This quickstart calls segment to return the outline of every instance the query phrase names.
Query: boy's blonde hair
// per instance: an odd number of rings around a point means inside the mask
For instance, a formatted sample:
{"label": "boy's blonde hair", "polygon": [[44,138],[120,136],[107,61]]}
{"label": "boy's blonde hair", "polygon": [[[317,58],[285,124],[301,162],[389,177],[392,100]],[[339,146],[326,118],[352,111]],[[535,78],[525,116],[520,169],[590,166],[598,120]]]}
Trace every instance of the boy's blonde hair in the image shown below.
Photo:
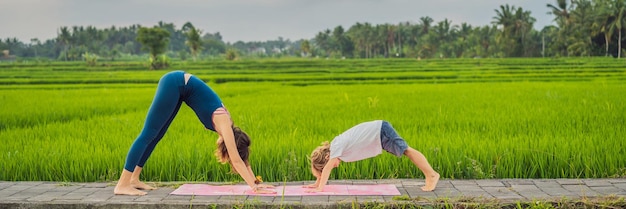
{"label": "boy's blonde hair", "polygon": [[330,150],[330,145],[328,141],[324,141],[321,145],[314,149],[310,156],[311,164],[312,168],[316,170],[321,173],[324,167],[329,160]]}

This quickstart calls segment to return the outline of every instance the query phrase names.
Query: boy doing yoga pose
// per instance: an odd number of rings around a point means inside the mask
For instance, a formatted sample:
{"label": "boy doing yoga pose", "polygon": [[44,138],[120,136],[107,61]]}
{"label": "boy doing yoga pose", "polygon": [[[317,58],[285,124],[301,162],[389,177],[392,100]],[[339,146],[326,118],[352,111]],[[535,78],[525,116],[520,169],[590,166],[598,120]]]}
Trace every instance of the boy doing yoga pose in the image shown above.
{"label": "boy doing yoga pose", "polygon": [[303,186],[311,189],[306,192],[321,192],[326,184],[333,168],[339,166],[340,162],[353,162],[373,157],[379,155],[384,150],[398,157],[406,156],[425,174],[425,186],[420,188],[424,191],[430,191],[434,190],[438,182],[440,175],[432,168],[423,154],[416,150],[408,146],[404,139],[402,139],[387,121],[380,120],[376,120],[358,124],[333,139],[331,143],[325,142],[314,150],[310,156],[312,173],[316,178],[316,183]]}

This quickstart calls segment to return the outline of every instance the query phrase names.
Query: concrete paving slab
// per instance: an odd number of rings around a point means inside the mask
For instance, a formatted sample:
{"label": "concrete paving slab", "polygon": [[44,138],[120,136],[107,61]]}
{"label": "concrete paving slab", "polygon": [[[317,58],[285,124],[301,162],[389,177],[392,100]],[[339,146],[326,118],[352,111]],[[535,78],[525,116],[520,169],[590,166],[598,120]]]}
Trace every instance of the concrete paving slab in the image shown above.
{"label": "concrete paving slab", "polygon": [[540,186],[542,188],[559,188],[563,186],[560,184],[556,180],[534,180],[534,185]]}
{"label": "concrete paving slab", "polygon": [[454,186],[451,182],[451,181],[444,180],[440,180],[437,185],[437,188],[453,188]]}
{"label": "concrete paving slab", "polygon": [[[397,186],[401,196],[280,196],[273,197],[252,195],[228,196],[191,196],[169,195],[181,182],[162,183],[160,188],[150,191],[144,196],[113,195],[114,184],[109,182],[82,183],[54,182],[0,182],[0,209],[9,208],[144,208],[228,208],[249,206],[267,208],[305,208],[309,207],[322,208],[348,208],[355,204],[371,204],[375,203],[398,204],[426,204],[447,199],[452,200],[457,199],[468,201],[481,199],[482,200],[509,202],[568,198],[569,199],[596,197],[600,197],[608,195],[622,197],[626,196],[626,182],[619,179],[503,179],[471,180],[452,180],[442,179],[434,192],[425,192],[420,189],[423,184],[423,179],[382,179],[378,180],[333,180],[331,184],[392,184]],[[306,181],[299,182],[269,182],[275,185],[302,185],[314,182]],[[213,182],[209,184],[221,184]]]}
{"label": "concrete paving slab", "polygon": [[477,186],[486,187],[505,187],[505,185],[501,182],[503,181],[495,180],[476,180],[475,182],[479,185]]}
{"label": "concrete paving slab", "polygon": [[602,187],[611,186],[614,184],[607,180],[584,180],[586,186],[593,187]]}
{"label": "concrete paving slab", "polygon": [[547,199],[552,197],[548,194],[540,191],[541,192],[519,192],[520,196],[524,197],[524,200],[534,200]]}
{"label": "concrete paving slab", "polygon": [[503,182],[507,182],[510,185],[535,185],[535,182],[531,179],[505,179],[507,180],[503,180]]}
{"label": "concrete paving slab", "polygon": [[559,184],[564,185],[579,185],[584,184],[583,180],[581,179],[560,179],[556,180]]}
{"label": "concrete paving slab", "polygon": [[450,181],[450,183],[456,187],[459,186],[478,186],[478,185],[475,180],[458,180],[454,181]]}
{"label": "concrete paving slab", "polygon": [[[621,189],[613,186],[611,185],[612,186],[595,187],[591,187],[592,191],[593,191],[598,193],[593,196],[597,196],[608,195],[617,194],[624,191],[624,190]],[[585,194],[590,194],[588,193],[587,193]]]}
{"label": "concrete paving slab", "polygon": [[518,199],[522,198],[520,195],[514,192],[508,188],[502,187],[483,187],[484,191],[490,194],[490,195],[496,199],[503,199],[507,200],[514,199]]}
{"label": "concrete paving slab", "polygon": [[621,183],[622,182],[618,183],[614,183],[613,185],[621,190],[626,190],[626,181],[625,183]]}

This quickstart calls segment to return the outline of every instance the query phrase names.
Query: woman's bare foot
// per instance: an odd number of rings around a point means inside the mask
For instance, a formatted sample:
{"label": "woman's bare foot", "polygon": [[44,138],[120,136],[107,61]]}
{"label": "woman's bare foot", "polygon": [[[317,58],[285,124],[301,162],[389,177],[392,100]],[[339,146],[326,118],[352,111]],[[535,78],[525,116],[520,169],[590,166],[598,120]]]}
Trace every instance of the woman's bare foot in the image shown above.
{"label": "woman's bare foot", "polygon": [[134,188],[134,187],[130,185],[126,186],[117,185],[114,190],[114,194],[119,195],[125,195],[142,196],[147,194],[147,193]]}
{"label": "woman's bare foot", "polygon": [[319,186],[315,184],[311,184],[309,185],[304,185],[301,187],[306,188],[315,188]]}
{"label": "woman's bare foot", "polygon": [[441,176],[437,173],[436,173],[433,175],[426,176],[425,181],[425,186],[424,186],[420,188],[424,191],[433,191],[436,187],[437,184],[440,177]]}
{"label": "woman's bare foot", "polygon": [[140,181],[131,181],[131,186],[135,188],[135,189],[142,190],[155,190],[156,188],[146,184]]}

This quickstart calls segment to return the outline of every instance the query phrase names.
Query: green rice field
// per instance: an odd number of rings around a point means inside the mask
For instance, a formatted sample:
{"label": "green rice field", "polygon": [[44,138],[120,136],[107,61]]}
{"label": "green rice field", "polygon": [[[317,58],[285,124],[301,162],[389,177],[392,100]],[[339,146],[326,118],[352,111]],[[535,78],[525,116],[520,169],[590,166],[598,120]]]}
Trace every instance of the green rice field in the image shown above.
{"label": "green rice field", "polygon": [[[364,121],[382,119],[389,121],[410,146],[422,152],[443,178],[455,179],[510,178],[605,178],[626,177],[626,61],[612,58],[580,58],[536,59],[462,59],[440,60],[390,59],[368,60],[328,60],[316,59],[180,62],[168,70],[148,70],[144,63],[116,62],[90,67],[81,62],[23,63],[0,63],[0,181],[70,181],[74,182],[115,181],[121,172],[128,149],[141,129],[159,77],[170,70],[182,69],[194,74],[208,83],[221,97],[236,124],[248,133],[252,139],[250,162],[255,173],[270,182],[313,180],[307,155],[321,143]],[[214,154],[217,133],[205,130],[190,108],[183,106],[167,133],[158,145],[142,173],[145,181],[241,181],[239,176],[229,172],[229,166],[218,163]],[[331,174],[332,179],[424,178],[422,174],[407,158],[400,158],[384,153],[376,157],[353,163],[344,163]]]}

